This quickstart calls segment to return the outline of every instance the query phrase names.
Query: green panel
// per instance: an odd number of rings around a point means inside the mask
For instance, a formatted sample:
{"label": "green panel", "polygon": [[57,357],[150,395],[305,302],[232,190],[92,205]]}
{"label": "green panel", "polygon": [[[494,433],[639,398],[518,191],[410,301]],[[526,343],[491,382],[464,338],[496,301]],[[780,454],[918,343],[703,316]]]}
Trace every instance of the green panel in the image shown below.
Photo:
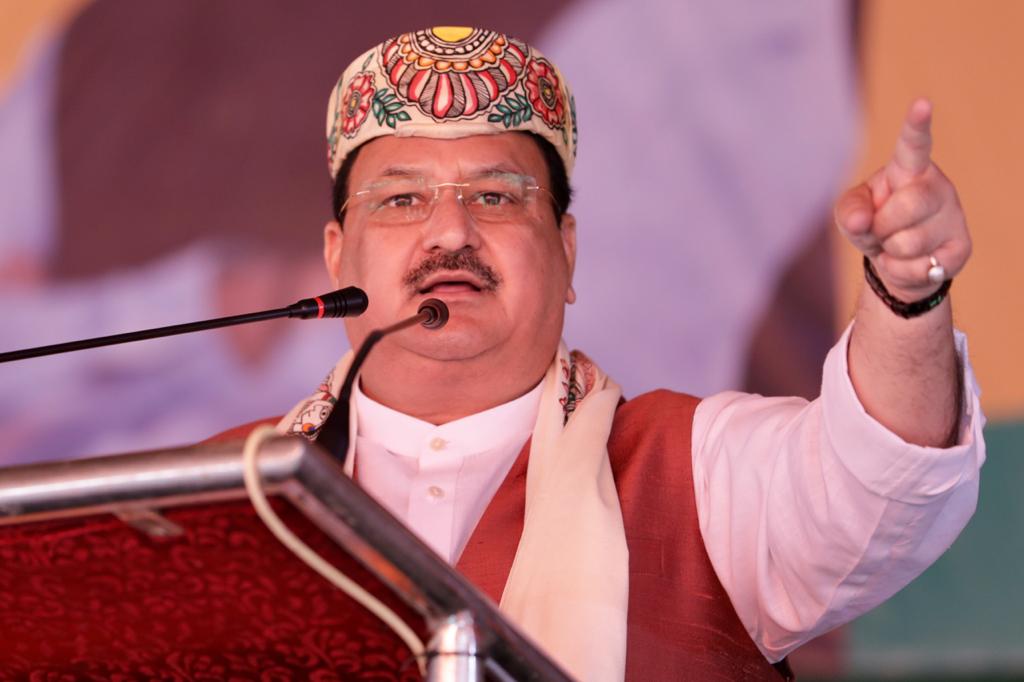
{"label": "green panel", "polygon": [[849,672],[864,678],[876,677],[893,679],[951,677],[969,678],[984,673],[1024,677],[1024,515],[1024,422],[989,425],[986,429],[987,459],[982,471],[978,511],[954,546],[917,580],[887,603],[855,622],[850,630]]}

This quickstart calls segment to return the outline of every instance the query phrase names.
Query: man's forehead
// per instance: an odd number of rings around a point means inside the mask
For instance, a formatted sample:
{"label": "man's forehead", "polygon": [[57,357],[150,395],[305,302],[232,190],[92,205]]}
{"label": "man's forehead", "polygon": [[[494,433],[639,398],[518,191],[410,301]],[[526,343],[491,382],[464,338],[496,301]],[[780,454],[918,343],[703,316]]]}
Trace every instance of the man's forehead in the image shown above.
{"label": "man's forehead", "polygon": [[538,145],[527,135],[520,133],[503,133],[490,135],[478,135],[455,139],[440,139],[416,137],[382,137],[367,142],[360,150],[352,169],[353,178],[414,175],[466,177],[494,172],[521,173],[540,179],[546,174],[544,158]]}

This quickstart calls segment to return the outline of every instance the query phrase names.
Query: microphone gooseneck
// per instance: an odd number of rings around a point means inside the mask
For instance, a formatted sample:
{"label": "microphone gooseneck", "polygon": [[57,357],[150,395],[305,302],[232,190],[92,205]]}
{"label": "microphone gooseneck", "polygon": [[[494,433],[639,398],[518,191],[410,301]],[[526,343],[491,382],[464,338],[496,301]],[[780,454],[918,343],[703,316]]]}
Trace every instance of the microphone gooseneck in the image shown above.
{"label": "microphone gooseneck", "polygon": [[303,299],[287,307],[213,319],[94,338],[0,353],[0,363],[138,341],[285,317],[305,319],[313,318],[357,316],[365,312],[369,302],[365,292],[356,287],[347,287],[318,297]]}
{"label": "microphone gooseneck", "polygon": [[438,299],[431,298],[421,302],[417,314],[387,327],[371,331],[356,352],[350,365],[338,395],[336,404],[320,428],[315,441],[333,455],[340,464],[344,464],[350,440],[349,426],[350,402],[352,387],[361,367],[374,346],[387,335],[418,324],[428,329],[438,329],[444,326],[450,317],[447,305]]}

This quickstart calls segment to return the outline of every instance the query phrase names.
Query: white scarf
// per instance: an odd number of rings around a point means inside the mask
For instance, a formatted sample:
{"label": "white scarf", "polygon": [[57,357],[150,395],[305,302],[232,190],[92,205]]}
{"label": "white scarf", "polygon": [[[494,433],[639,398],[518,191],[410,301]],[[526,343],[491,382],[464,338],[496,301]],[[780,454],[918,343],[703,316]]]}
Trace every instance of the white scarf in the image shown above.
{"label": "white scarf", "polygon": [[[621,511],[606,446],[622,390],[579,350],[570,353],[563,342],[547,373],[529,454],[523,531],[499,606],[502,612],[576,679],[591,681],[616,681],[624,679],[628,596],[628,554]],[[312,397],[299,403],[276,425],[279,432],[314,437],[332,408],[353,354],[349,352],[341,359]],[[355,460],[356,408],[354,399],[350,404],[350,443],[344,466],[351,477]]]}

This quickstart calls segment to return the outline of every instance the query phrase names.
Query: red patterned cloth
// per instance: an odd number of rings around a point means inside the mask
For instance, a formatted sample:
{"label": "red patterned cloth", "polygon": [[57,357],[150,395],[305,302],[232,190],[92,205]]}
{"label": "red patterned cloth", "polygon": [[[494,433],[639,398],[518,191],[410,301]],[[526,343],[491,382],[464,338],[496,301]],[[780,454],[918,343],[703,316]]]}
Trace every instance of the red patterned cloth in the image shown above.
{"label": "red patterned cloth", "polygon": [[[301,563],[266,530],[247,500],[166,511],[165,516],[186,530],[182,537],[155,541],[110,515],[0,527],[0,679],[65,680],[294,680],[417,680],[421,676],[408,648],[370,614]],[[289,504],[276,499],[273,504],[286,523],[317,551],[377,595],[425,636],[422,621]]]}

